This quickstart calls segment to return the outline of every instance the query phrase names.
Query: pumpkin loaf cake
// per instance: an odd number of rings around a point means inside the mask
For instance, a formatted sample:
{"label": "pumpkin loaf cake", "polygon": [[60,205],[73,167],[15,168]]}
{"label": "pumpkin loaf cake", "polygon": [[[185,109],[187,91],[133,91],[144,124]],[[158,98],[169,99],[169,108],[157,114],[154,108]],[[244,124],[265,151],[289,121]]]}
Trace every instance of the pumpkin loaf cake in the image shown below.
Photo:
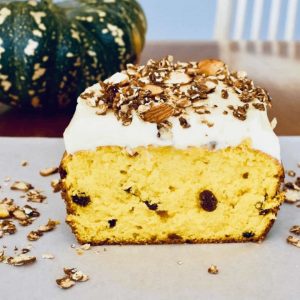
{"label": "pumpkin loaf cake", "polygon": [[262,241],[272,226],[284,197],[279,190],[284,175],[280,159],[279,141],[273,131],[274,122],[269,122],[266,109],[270,104],[270,98],[267,92],[253,83],[244,72],[230,72],[222,61],[209,59],[198,62],[174,62],[170,56],[159,61],[149,60],[145,66],[127,65],[127,69],[85,90],[79,97],[76,112],[64,135],[66,152],[62,160],[60,169],[63,193],[67,208],[67,221],[80,243],[105,244],[191,243]]}

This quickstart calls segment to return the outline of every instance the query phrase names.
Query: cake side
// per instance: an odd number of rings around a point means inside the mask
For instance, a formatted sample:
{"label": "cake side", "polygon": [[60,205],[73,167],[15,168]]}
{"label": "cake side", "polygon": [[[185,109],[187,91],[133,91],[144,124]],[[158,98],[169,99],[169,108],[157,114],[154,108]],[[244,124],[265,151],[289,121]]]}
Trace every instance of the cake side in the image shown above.
{"label": "cake side", "polygon": [[[277,160],[259,151],[251,149],[248,144],[242,144],[237,147],[233,147],[214,151],[207,149],[194,147],[186,149],[176,149],[172,147],[138,147],[128,154],[127,149],[115,146],[100,147],[95,151],[83,151],[63,157],[61,171],[63,187],[63,194],[67,207],[67,220],[79,242],[95,244],[141,244],[235,242],[259,241],[263,240],[273,224],[280,206],[284,198],[279,189],[283,176],[282,166]],[[201,200],[201,195],[208,193],[208,199]],[[212,193],[213,203],[209,202]]]}

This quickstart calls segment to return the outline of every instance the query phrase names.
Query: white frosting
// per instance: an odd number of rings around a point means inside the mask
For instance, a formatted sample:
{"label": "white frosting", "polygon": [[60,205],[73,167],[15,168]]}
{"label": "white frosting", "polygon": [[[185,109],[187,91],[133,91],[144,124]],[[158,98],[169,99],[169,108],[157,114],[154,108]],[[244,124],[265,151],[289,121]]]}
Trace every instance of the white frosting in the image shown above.
{"label": "white frosting", "polygon": [[[156,146],[171,146],[179,148],[185,148],[191,146],[205,146],[213,144],[218,149],[230,146],[236,146],[246,139],[251,139],[253,148],[264,152],[280,160],[280,152],[279,141],[273,130],[268,118],[266,111],[261,111],[250,106],[248,111],[246,120],[242,121],[234,117],[231,112],[227,107],[228,105],[239,106],[241,102],[236,94],[228,89],[229,96],[227,100],[221,97],[221,91],[224,86],[220,82],[214,93],[209,94],[207,100],[201,100],[201,104],[207,105],[211,113],[200,115],[195,113],[193,109],[189,110],[186,118],[191,126],[188,128],[182,128],[177,117],[172,117],[168,119],[172,124],[171,134],[167,137],[161,138],[157,137],[157,124],[146,122],[142,120],[136,115],[133,116],[133,121],[129,126],[125,126],[110,112],[105,115],[96,115],[96,108],[87,105],[85,101],[79,98],[76,110],[72,120],[64,133],[64,138],[66,151],[71,154],[80,150],[92,150],[99,146],[115,145],[125,147],[133,148],[139,146],[155,145]],[[92,90],[101,94],[100,90],[100,85],[97,84],[86,90],[88,92]],[[203,121],[215,124],[211,127],[201,121]],[[228,111],[227,115],[222,114],[224,110]]]}

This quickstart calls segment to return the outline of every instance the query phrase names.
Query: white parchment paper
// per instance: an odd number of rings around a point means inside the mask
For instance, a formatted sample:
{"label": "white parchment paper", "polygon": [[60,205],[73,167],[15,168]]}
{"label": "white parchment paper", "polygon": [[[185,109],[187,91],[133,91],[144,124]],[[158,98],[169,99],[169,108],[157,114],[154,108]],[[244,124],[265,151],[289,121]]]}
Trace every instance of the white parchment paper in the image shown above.
{"label": "white parchment paper", "polygon": [[[65,208],[59,194],[51,193],[50,181],[58,176],[41,177],[38,171],[43,168],[58,165],[64,150],[62,139],[30,138],[0,138],[0,197],[10,196],[19,204],[25,205],[25,200],[20,198],[21,192],[9,190],[9,184],[15,180],[29,181],[37,189],[45,190],[48,204],[31,204],[41,212],[41,216],[29,227],[18,227],[17,234],[0,238],[0,250],[5,244],[7,254],[12,254],[15,246],[22,248],[29,243],[26,238],[28,232],[47,222],[48,218],[60,220],[62,224],[53,232],[47,233],[39,240],[33,243],[31,254],[37,256],[38,261],[34,265],[17,267],[0,264],[0,299],[56,299],[110,299],[275,299],[300,299],[300,249],[286,243],[286,239],[289,234],[289,228],[293,225],[300,224],[300,209],[292,205],[284,204],[274,225],[266,240],[261,244],[248,243],[244,244],[180,245],[144,246],[105,246],[94,247],[80,256],[70,246],[76,242],[68,227],[64,222]],[[281,137],[283,163],[286,168],[297,170],[300,177],[300,169],[296,167],[300,159],[300,137]],[[78,284],[69,290],[62,290],[56,286],[55,279],[63,276],[63,267],[77,267],[90,276],[90,281]],[[207,269],[212,263],[219,267],[219,275],[208,274]],[[56,255],[54,260],[41,259],[44,252]],[[25,167],[20,166],[21,160],[27,160],[29,165]],[[12,181],[5,184],[4,180],[8,175]]]}

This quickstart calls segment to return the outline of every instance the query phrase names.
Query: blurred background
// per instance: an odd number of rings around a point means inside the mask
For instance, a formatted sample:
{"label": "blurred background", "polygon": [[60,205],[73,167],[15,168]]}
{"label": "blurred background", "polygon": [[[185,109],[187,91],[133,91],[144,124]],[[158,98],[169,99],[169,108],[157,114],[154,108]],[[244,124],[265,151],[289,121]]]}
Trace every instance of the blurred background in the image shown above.
{"label": "blurred background", "polygon": [[[239,39],[284,40],[289,39],[300,40],[300,6],[297,0],[207,0],[187,0],[183,1],[173,0],[139,0],[145,12],[148,19],[148,31],[147,38],[149,41],[166,40],[212,40],[218,38],[225,38],[226,36],[221,36],[219,32],[228,33],[228,39]],[[224,27],[218,27],[221,22]]]}

